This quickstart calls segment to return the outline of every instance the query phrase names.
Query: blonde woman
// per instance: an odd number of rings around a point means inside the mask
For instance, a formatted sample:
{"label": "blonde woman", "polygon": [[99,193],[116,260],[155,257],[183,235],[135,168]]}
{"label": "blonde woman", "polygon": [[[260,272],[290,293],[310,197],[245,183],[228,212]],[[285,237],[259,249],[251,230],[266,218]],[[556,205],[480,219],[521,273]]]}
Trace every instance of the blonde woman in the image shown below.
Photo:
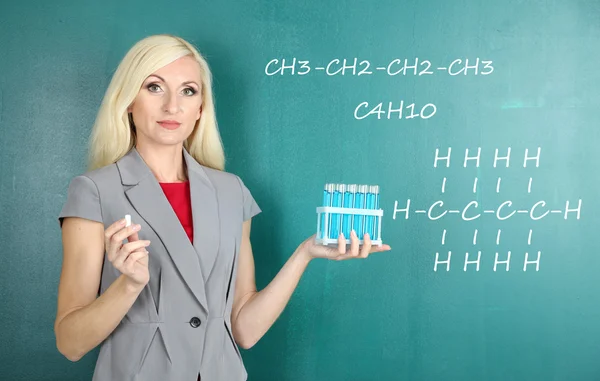
{"label": "blonde woman", "polygon": [[[309,262],[318,257],[333,259],[366,258],[371,251],[389,250],[389,246],[371,247],[369,239],[361,248],[354,234],[349,251],[341,237],[337,248],[326,248],[314,244],[314,235],[303,242],[268,286],[258,293],[255,283],[253,255],[250,240],[251,218],[261,210],[239,176],[224,171],[224,153],[215,117],[210,70],[205,60],[191,44],[174,35],[149,36],[135,44],[120,63],[105,94],[90,140],[89,170],[71,180],[65,203],[58,218],[62,229],[63,261],[59,287],[55,331],[58,350],[70,360],[76,361],[97,346],[101,345],[93,377],[94,381],[138,380],[151,381],[246,380],[247,375],[238,347],[250,348],[265,334],[283,310]],[[131,225],[127,226],[124,215],[131,216]]]}

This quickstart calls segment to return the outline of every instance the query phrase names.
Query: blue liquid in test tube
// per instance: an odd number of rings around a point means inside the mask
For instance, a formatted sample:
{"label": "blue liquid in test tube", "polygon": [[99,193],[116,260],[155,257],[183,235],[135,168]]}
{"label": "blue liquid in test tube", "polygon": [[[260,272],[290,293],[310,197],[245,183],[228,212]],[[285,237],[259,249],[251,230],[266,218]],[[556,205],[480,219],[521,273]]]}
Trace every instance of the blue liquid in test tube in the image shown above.
{"label": "blue liquid in test tube", "polygon": [[[370,210],[374,210],[375,206],[375,199],[373,191],[373,186],[368,186],[368,192],[366,196],[366,208]],[[373,239],[373,220],[374,220],[372,215],[368,215],[366,216],[365,217],[365,233],[368,233],[370,238]]]}
{"label": "blue liquid in test tube", "polygon": [[[337,213],[332,213],[331,217],[331,234],[330,238],[334,239],[338,238],[341,227],[341,214]],[[332,207],[342,207],[342,194],[340,184],[335,184],[335,189],[333,193],[333,198]]]}
{"label": "blue liquid in test tube", "polygon": [[[374,230],[374,235],[376,240],[382,239],[380,238],[379,229],[379,225],[381,222],[381,217],[376,215],[375,219]],[[379,186],[375,184],[374,188],[375,202],[375,209],[378,210],[380,209],[380,199]]]}
{"label": "blue liquid in test tube", "polygon": [[[331,213],[329,211],[328,216],[328,225],[327,234],[326,238],[331,239],[329,238],[333,238],[333,230],[332,232],[333,226],[333,217]],[[329,205],[329,206],[333,206],[334,204],[334,199],[335,184],[329,184],[328,187],[328,191],[330,196]]]}
{"label": "blue liquid in test tube", "polygon": [[[356,186],[348,185],[344,193],[343,202],[343,208],[352,208],[354,201],[354,196],[356,192]],[[345,213],[347,214],[343,214],[342,229],[345,238],[348,239],[350,238],[350,233],[352,226],[352,218],[351,214]]]}
{"label": "blue liquid in test tube", "polygon": [[[323,202],[322,206],[327,207],[331,206],[332,198],[332,193],[330,189],[330,184],[325,184],[323,196]],[[322,213],[321,215],[321,219],[320,226],[321,224],[320,237],[321,239],[326,238],[328,238],[328,231],[326,231],[325,226],[326,217],[326,213]]]}
{"label": "blue liquid in test tube", "polygon": [[[357,191],[355,195],[354,204],[354,208],[361,209],[365,209],[366,185],[359,185]],[[358,215],[354,215],[353,227],[359,239],[363,239],[364,231],[364,215],[356,214]]]}
{"label": "blue liquid in test tube", "polygon": [[[343,207],[344,203],[344,198],[346,190],[346,185],[344,184],[338,184],[338,189],[340,193],[339,208]],[[338,236],[343,233],[343,218],[344,214],[340,213],[337,218]]]}

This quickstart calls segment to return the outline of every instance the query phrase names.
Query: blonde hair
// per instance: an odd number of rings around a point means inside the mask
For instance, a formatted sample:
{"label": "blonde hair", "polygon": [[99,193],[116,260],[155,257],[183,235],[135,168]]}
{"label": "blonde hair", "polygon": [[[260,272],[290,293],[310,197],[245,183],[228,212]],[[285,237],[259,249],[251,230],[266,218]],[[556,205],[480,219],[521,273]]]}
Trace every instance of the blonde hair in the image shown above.
{"label": "blonde hair", "polygon": [[135,146],[135,137],[127,109],[136,97],[145,79],[154,72],[181,57],[190,55],[196,59],[200,66],[201,77],[202,109],[201,115],[188,139],[184,142],[184,146],[193,157],[202,165],[219,170],[224,170],[224,151],[216,120],[215,109],[212,88],[212,75],[206,61],[194,46],[183,39],[172,35],[161,34],[147,37],[136,43],[127,53],[117,68],[107,89],[97,115],[92,131],[89,143],[88,171],[99,168],[116,162]]}

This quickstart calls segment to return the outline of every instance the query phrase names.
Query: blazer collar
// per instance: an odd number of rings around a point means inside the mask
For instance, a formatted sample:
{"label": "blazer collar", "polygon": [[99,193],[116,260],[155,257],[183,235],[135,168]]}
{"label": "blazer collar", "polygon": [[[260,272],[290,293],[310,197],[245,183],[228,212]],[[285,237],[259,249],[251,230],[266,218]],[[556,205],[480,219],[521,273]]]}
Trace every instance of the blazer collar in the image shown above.
{"label": "blazer collar", "polygon": [[[119,169],[123,186],[124,185],[136,185],[148,176],[155,177],[135,147],[132,147],[129,152],[116,163]],[[214,190],[214,187],[202,165],[199,164],[184,147],[183,152],[184,157],[188,171],[188,177],[195,175],[209,187]]]}
{"label": "blazer collar", "polygon": [[[219,248],[220,238],[220,226],[216,190],[205,170],[189,153],[184,147],[183,152],[189,178],[192,209],[194,240],[192,244],[156,178],[135,147],[116,163],[125,189],[125,193],[131,204],[138,213],[155,232],[161,240],[174,264],[198,301],[208,313],[208,307],[205,286],[213,268]],[[153,250],[151,244],[149,251]]]}

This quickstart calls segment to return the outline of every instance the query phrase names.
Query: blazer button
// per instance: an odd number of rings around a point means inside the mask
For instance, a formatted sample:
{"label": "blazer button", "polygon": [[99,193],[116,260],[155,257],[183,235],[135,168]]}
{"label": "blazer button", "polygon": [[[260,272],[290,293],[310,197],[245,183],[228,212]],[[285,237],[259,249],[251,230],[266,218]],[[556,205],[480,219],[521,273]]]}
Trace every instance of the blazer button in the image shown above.
{"label": "blazer button", "polygon": [[201,320],[197,317],[193,317],[190,321],[190,325],[194,328],[196,328],[200,326],[201,324]]}

